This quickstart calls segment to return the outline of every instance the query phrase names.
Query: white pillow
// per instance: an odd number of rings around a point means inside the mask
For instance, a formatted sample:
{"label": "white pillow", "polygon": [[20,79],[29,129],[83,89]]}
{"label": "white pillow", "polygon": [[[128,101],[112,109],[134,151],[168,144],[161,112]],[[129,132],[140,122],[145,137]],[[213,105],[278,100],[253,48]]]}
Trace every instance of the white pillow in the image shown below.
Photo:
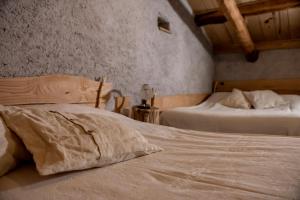
{"label": "white pillow", "polygon": [[300,95],[282,95],[282,97],[284,100],[285,101],[289,103],[290,108],[294,111],[295,111],[299,112],[300,110]]}
{"label": "white pillow", "polygon": [[[4,175],[5,174],[17,166],[17,164],[24,160],[28,160],[31,158],[29,153],[20,139],[13,133],[7,128],[4,122],[0,116],[0,176]],[[3,109],[3,106],[0,106],[0,110]]]}
{"label": "white pillow", "polygon": [[66,171],[79,170],[95,167],[99,167],[131,159],[137,157],[160,151],[161,149],[155,145],[149,143],[137,130],[132,128],[125,124],[120,120],[108,116],[84,113],[80,114],[62,113],[51,111],[44,111],[36,109],[23,109],[15,107],[11,107],[1,113],[8,127],[15,131],[17,135],[21,138],[29,151],[33,154],[33,158],[36,164],[37,169],[41,175],[48,175]]}
{"label": "white pillow", "polygon": [[234,108],[249,109],[251,108],[251,105],[245,97],[242,91],[237,89],[233,89],[232,93],[228,95],[225,99],[223,99],[220,103],[225,106]]}
{"label": "white pillow", "polygon": [[244,93],[247,98],[251,104],[252,105],[253,105],[255,109],[262,109],[278,107],[284,105],[288,104],[288,102],[286,101],[279,95],[273,91],[269,90],[256,90],[258,91],[244,92]]}

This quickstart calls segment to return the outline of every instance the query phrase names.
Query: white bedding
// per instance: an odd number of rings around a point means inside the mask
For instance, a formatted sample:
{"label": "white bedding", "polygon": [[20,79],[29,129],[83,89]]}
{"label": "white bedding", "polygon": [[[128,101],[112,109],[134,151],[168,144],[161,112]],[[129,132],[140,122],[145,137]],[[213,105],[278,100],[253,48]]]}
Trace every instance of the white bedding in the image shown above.
{"label": "white bedding", "polygon": [[[189,199],[198,199],[213,200],[217,199],[228,200],[236,199],[251,200],[267,200],[300,199],[300,138],[272,136],[262,136],[234,134],[221,134],[191,131],[142,123],[108,112],[102,111],[106,115],[116,117],[123,120],[131,126],[143,131],[144,136],[152,143],[161,146],[164,150],[158,153],[105,167],[44,177],[39,176],[33,164],[26,165],[0,178],[0,199],[7,200],[101,200],[131,200],[138,199],[161,200],[170,199],[174,200]],[[75,109],[62,106],[60,111],[84,112],[91,113],[97,113],[96,109]]]}
{"label": "white bedding", "polygon": [[300,96],[296,95],[282,95],[283,98],[291,104],[275,108],[269,109],[237,109],[224,106],[218,103],[222,99],[229,93],[216,93],[203,103],[197,106],[192,107],[178,108],[163,112],[161,116],[161,124],[179,128],[196,130],[217,132],[234,133],[245,133],[268,134],[277,135],[300,136]]}

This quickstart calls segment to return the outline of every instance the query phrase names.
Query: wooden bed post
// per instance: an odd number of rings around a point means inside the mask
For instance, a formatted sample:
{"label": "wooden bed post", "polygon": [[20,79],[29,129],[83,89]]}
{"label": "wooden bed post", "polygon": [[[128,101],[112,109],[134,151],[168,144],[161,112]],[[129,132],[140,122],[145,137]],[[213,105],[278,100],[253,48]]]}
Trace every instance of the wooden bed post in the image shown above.
{"label": "wooden bed post", "polygon": [[99,108],[101,94],[103,86],[106,80],[105,76],[104,78],[103,76],[101,79],[100,77],[100,82],[99,87],[97,93],[97,97],[95,105],[95,108]]}

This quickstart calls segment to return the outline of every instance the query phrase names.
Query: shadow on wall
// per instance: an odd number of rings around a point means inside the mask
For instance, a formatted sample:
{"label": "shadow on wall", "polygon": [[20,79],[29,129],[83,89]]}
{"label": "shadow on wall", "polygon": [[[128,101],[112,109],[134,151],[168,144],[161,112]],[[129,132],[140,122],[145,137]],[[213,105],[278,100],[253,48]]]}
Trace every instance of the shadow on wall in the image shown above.
{"label": "shadow on wall", "polygon": [[200,28],[197,27],[194,22],[194,17],[188,10],[182,2],[178,0],[168,0],[168,1],[173,8],[174,10],[183,21],[188,26],[191,31],[195,36],[208,52],[212,53],[212,48],[210,42],[208,41],[203,33]]}

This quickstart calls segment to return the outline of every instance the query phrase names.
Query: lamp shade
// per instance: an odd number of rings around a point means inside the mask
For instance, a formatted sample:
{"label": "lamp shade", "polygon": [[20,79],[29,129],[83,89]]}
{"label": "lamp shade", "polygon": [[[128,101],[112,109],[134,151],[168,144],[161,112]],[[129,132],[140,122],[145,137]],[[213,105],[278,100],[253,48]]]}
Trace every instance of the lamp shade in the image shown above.
{"label": "lamp shade", "polygon": [[140,95],[141,99],[147,100],[152,98],[154,96],[154,92],[153,88],[151,88],[149,84],[143,84],[142,89],[141,87]]}

